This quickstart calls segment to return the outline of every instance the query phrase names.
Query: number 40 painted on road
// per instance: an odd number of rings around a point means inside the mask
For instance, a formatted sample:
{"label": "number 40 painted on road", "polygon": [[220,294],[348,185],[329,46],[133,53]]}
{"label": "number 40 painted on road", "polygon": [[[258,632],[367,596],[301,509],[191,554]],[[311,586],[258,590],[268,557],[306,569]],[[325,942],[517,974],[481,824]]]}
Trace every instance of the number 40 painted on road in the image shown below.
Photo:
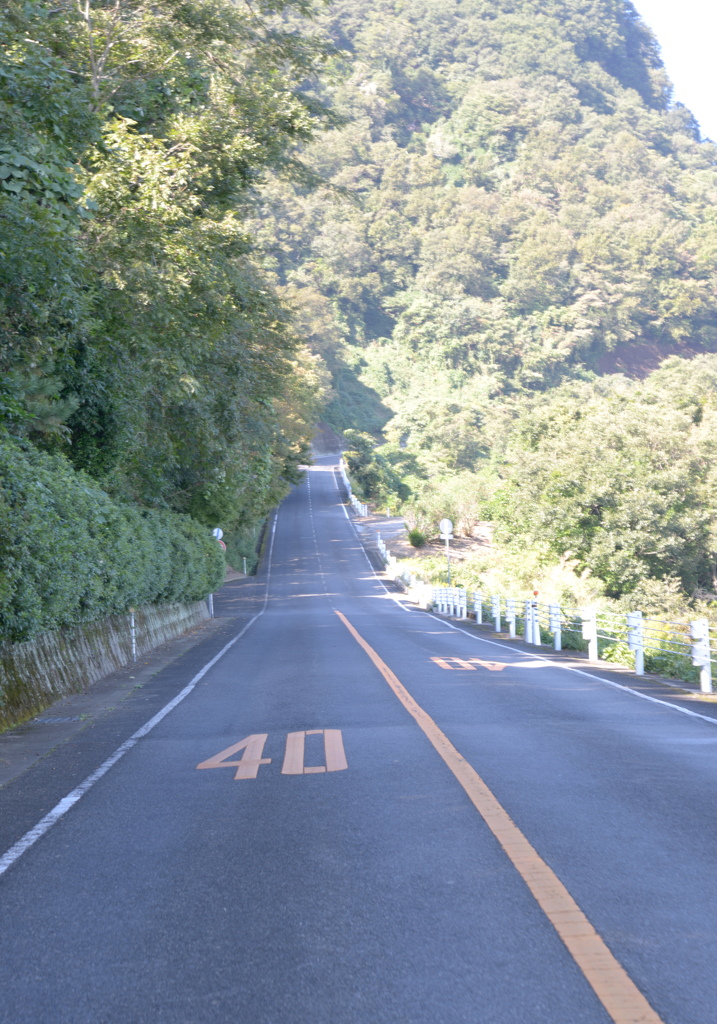
{"label": "number 40 painted on road", "polygon": [[[318,729],[288,733],[282,771],[283,775],[312,774],[344,770],[348,767],[344,750],[341,729]],[[263,749],[269,734],[252,734],[236,744],[231,746],[198,765],[197,769],[236,767],[235,780],[257,778],[259,766],[271,763],[271,758],[262,758]],[[304,766],[305,735],[323,735],[324,739],[325,765],[317,766]],[[228,758],[242,750],[245,752],[240,760],[228,760]]]}

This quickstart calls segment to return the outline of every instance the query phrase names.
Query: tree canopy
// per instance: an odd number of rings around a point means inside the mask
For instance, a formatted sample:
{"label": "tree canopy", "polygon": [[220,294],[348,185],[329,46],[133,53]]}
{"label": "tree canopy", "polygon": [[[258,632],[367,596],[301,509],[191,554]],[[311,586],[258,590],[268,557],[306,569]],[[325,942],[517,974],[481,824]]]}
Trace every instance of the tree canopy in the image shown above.
{"label": "tree canopy", "polygon": [[0,16],[0,325],[1,411],[7,431],[65,455],[122,499],[187,512],[204,523],[229,526],[255,522],[285,491],[305,457],[326,373],[292,328],[289,308],[262,272],[246,222],[248,207],[268,170],[309,187],[317,175],[296,157],[295,148],[331,122],[332,115],[298,87],[328,62],[326,43],[281,25],[281,14],[290,8],[298,19],[309,13],[305,1],[239,6],[225,0],[81,0],[48,4],[11,2]]}

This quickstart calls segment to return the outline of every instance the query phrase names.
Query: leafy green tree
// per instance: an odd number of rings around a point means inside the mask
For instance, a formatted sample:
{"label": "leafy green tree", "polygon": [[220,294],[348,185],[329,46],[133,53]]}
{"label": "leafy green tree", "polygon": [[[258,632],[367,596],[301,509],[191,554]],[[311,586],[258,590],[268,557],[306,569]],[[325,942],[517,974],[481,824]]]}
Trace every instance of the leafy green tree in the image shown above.
{"label": "leafy green tree", "polygon": [[353,488],[362,497],[382,505],[391,502],[397,503],[409,497],[410,490],[393,469],[389,461],[376,446],[376,440],[366,433],[350,429],[345,432],[346,441],[353,447],[344,454]]}
{"label": "leafy green tree", "polygon": [[543,543],[557,556],[572,558],[604,583],[608,596],[619,597],[638,589],[644,579],[677,580],[688,595],[717,592],[717,478],[715,471],[717,412],[717,356],[700,356],[689,362],[674,356],[643,382],[631,382],[618,375],[592,384],[567,384],[531,403],[515,421],[505,443],[500,463],[506,482],[495,495],[493,513],[504,543]]}
{"label": "leafy green tree", "polygon": [[[318,176],[298,159],[294,150],[332,120],[324,107],[301,92],[299,83],[325,66],[329,51],[323,42],[281,26],[281,13],[291,7],[299,18],[310,12],[305,2],[238,7],[227,0],[200,0],[196,3],[91,0],[81,3],[11,5],[4,17],[0,72],[0,100],[7,115],[0,131],[0,215],[7,225],[0,264],[0,327],[4,328],[0,355],[6,375],[0,403],[8,429],[60,450],[123,499],[190,512],[207,524],[254,524],[283,493],[306,455],[323,374],[302,372],[308,358],[291,326],[291,312],[267,280],[244,220],[268,169],[311,187]],[[311,402],[305,396],[308,379],[316,392]]]}

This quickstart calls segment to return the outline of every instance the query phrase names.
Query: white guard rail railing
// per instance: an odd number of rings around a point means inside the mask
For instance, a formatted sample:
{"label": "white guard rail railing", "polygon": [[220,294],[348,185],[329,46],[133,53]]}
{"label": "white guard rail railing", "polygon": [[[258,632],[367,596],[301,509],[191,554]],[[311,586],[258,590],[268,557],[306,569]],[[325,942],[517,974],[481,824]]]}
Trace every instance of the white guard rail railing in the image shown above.
{"label": "white guard rail railing", "polygon": [[[377,530],[377,546],[380,554],[385,564],[395,567],[397,564],[397,560],[396,556],[393,556],[383,540],[380,533]],[[402,574],[402,578],[406,578],[407,574]],[[415,576],[411,577],[415,580]]]}
{"label": "white guard rail railing", "polygon": [[365,517],[369,515],[368,506],[357,499],[353,493],[350,494],[350,499],[352,506],[358,515]]}
{"label": "white guard rail railing", "polygon": [[441,613],[461,619],[467,619],[468,615],[467,598],[467,593],[464,588],[452,587],[433,587],[432,601]]}
{"label": "white guard rail railing", "polygon": [[[663,674],[672,674],[690,661],[699,671],[701,692],[713,691],[711,665],[717,656],[717,627],[710,626],[707,619],[703,618],[684,623],[645,618],[640,610],[623,613],[602,612],[595,608],[563,609],[557,602],[543,603],[533,596],[521,602],[522,635],[525,642],[537,646],[551,643],[556,651],[562,650],[564,634],[573,634],[587,642],[589,660],[596,661],[603,657],[616,662],[630,651],[634,657],[635,674],[644,675],[645,654],[649,656],[655,671],[660,672],[660,665],[671,670]],[[511,637],[517,637],[516,608],[521,606],[515,598],[496,595],[485,598],[480,591],[472,591],[472,614],[479,625],[492,618],[496,632],[501,632],[503,620]],[[467,593],[462,587],[432,587],[431,603],[439,613],[461,619],[469,616]]]}
{"label": "white guard rail railing", "polygon": [[339,472],[347,492],[351,504],[355,512],[360,516],[365,517],[369,515],[369,511],[367,505],[359,501],[353,493],[350,481],[346,472],[345,461],[341,459],[339,465]]}

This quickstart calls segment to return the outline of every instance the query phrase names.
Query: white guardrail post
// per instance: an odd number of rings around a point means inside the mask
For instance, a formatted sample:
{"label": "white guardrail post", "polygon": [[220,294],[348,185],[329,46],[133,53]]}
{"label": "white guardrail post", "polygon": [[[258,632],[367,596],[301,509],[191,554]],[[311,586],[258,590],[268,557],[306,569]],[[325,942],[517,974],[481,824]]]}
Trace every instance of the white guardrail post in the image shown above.
{"label": "white guardrail post", "polygon": [[700,688],[703,693],[712,693],[711,662],[709,631],[709,624],[706,618],[690,621],[690,628],[692,664],[700,668]]}
{"label": "white guardrail post", "polygon": [[533,637],[532,641],[534,645],[541,646],[541,637],[539,619],[538,599],[534,597],[531,603],[532,615],[532,633]]}
{"label": "white guardrail post", "polygon": [[591,608],[585,608],[581,610],[582,624],[582,638],[588,640],[589,645],[588,654],[589,661],[598,661],[597,615],[597,609],[593,607]]}
{"label": "white guardrail post", "polygon": [[508,625],[510,638],[515,638],[516,634],[516,622],[515,599],[511,598],[506,598],[506,621]]}
{"label": "white guardrail post", "polygon": [[561,609],[559,603],[549,603],[549,629],[554,635],[554,651],[562,651]]}
{"label": "white guardrail post", "polygon": [[466,620],[468,616],[467,609],[467,591],[463,588],[460,592],[460,617],[462,620]]}
{"label": "white guardrail post", "polygon": [[642,611],[633,611],[627,613],[628,649],[634,652],[635,662],[635,673],[638,675],[644,675],[644,641]]}
{"label": "white guardrail post", "polygon": [[491,616],[494,620],[496,632],[501,632],[501,620],[500,595],[491,595]]}
{"label": "white guardrail post", "polygon": [[538,616],[538,604],[537,599],[525,599],[525,606],[524,629],[524,641],[530,644],[540,646],[541,644],[540,630]]}
{"label": "white guardrail post", "polygon": [[477,624],[482,625],[482,595],[480,591],[473,591],[473,596],[474,610]]}
{"label": "white guardrail post", "polygon": [[365,517],[369,515],[368,507],[367,505],[359,501],[351,491],[349,486],[349,495],[352,506],[358,515]]}

